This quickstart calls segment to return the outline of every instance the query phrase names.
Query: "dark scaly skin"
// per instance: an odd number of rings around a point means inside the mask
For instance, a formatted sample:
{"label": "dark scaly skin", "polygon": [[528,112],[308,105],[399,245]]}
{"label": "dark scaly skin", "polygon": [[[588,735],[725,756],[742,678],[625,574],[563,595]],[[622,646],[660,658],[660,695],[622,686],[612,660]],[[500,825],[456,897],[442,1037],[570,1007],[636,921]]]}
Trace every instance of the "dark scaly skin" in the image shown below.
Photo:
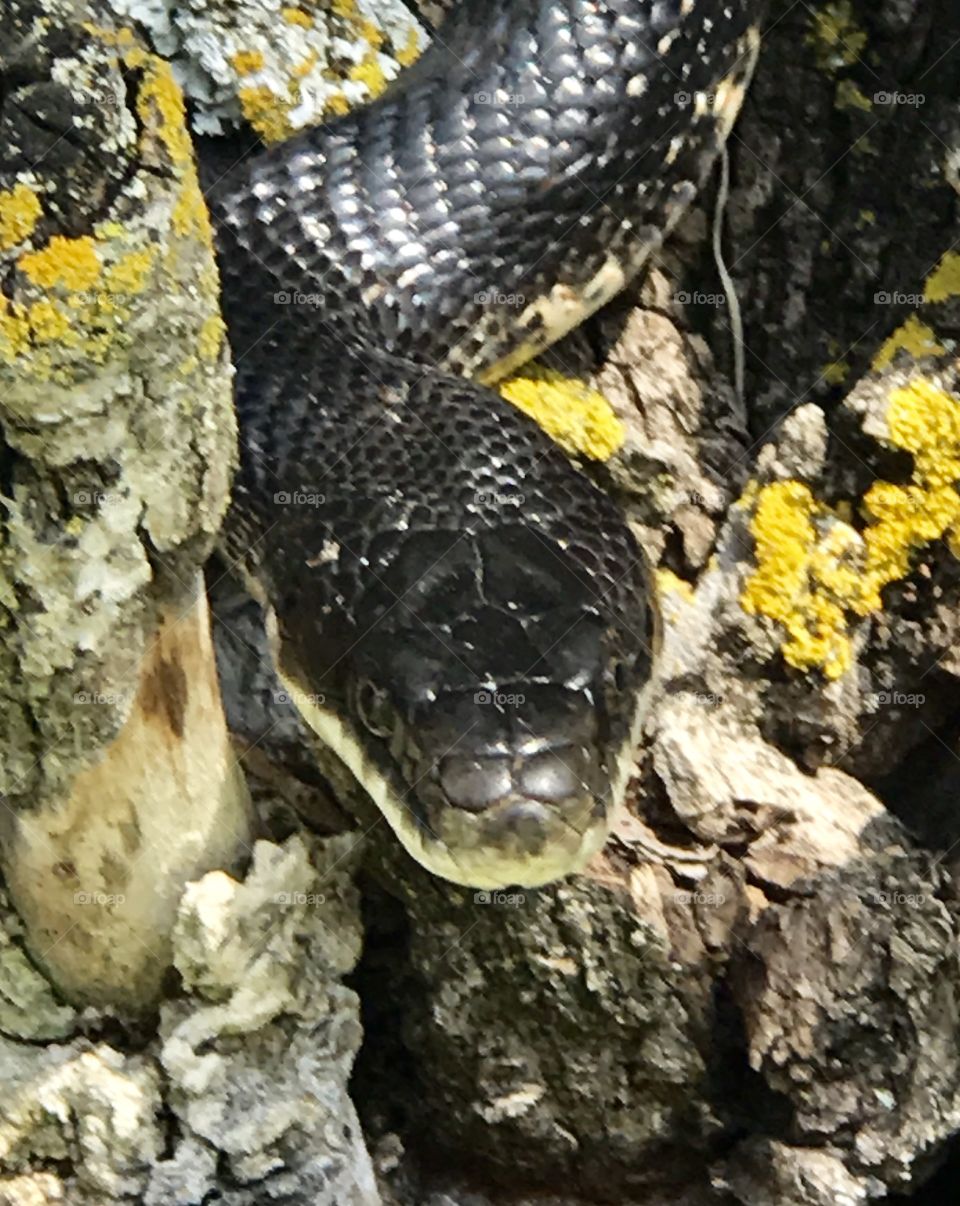
{"label": "dark scaly skin", "polygon": [[[600,305],[630,277],[687,204],[706,173],[737,107],[694,106],[691,95],[747,75],[751,0],[607,0],[470,0],[454,12],[429,50],[378,101],[328,126],[307,132],[246,163],[213,193],[225,311],[236,363],[242,459],[224,539],[275,611],[278,665],[306,716],[358,774],[414,856],[439,874],[476,887],[543,883],[578,867],[601,845],[622,792],[652,655],[651,599],[644,560],[618,509],[530,421],[490,391],[449,373],[494,378]],[[312,294],[310,305],[274,300]]]}

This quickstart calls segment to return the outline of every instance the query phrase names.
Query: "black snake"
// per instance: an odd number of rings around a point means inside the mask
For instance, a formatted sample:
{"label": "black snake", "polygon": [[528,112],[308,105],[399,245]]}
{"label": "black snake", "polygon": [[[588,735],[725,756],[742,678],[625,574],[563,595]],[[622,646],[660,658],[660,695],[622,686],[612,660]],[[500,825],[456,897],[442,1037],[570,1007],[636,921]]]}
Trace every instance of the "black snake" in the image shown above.
{"label": "black snake", "polygon": [[622,289],[693,198],[735,118],[756,51],[755,2],[741,0],[464,0],[449,17],[428,50],[376,102],[252,157],[211,190],[226,319],[235,360],[242,457],[223,540],[270,608],[277,666],[299,709],[366,788],[412,856],[438,875],[472,886],[538,885],[580,868],[603,843],[625,786],[651,668],[654,608],[643,556],[618,508],[535,425],[486,386],[550,344]]}

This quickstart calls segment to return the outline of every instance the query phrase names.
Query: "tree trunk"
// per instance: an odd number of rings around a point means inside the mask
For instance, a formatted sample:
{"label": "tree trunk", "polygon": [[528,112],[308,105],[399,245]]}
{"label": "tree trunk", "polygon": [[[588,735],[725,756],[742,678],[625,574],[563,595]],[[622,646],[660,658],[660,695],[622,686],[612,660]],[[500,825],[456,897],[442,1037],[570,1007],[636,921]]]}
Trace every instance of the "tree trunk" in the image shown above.
{"label": "tree trunk", "polygon": [[85,32],[93,11],[64,3],[8,5],[2,67],[6,94],[0,120],[0,251],[5,289],[0,302],[0,443],[4,504],[0,525],[0,611],[3,693],[0,708],[0,788],[4,801],[0,855],[7,886],[25,924],[27,949],[62,991],[74,1001],[151,1006],[171,958],[169,936],[184,883],[243,851],[248,831],[246,787],[232,755],[220,703],[200,571],[226,506],[235,441],[229,370],[209,229],[176,87],[164,62],[148,57],[129,33]]}

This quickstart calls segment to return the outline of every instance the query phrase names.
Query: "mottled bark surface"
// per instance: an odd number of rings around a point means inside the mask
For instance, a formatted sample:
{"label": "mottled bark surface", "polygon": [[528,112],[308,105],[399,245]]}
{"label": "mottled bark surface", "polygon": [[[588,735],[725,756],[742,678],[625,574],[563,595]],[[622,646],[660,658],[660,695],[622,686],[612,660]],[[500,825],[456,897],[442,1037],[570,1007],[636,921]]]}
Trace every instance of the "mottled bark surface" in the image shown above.
{"label": "mottled bark surface", "polygon": [[[937,1165],[953,1161],[960,1118],[960,902],[955,879],[960,513],[960,386],[955,355],[960,287],[956,182],[960,151],[960,19],[951,3],[778,3],[772,4],[756,81],[733,137],[726,248],[743,307],[747,374],[742,404],[731,387],[731,320],[708,248],[713,196],[706,196],[644,282],[551,354],[567,372],[591,370],[628,430],[624,448],[597,474],[621,498],[658,567],[665,628],[657,691],[632,782],[630,813],[587,874],[542,890],[476,894],[439,882],[410,861],[336,760],[315,745],[272,676],[256,606],[236,592],[218,564],[209,573],[224,702],[266,835],[245,884],[214,872],[187,889],[172,942],[181,985],[163,1001],[160,1028],[129,1034],[60,1004],[23,955],[21,923],[9,912],[0,939],[0,995],[11,1102],[0,1109],[0,1187],[11,1202],[247,1202],[574,1206],[588,1202],[730,1206],[937,1202]],[[32,1112],[39,1085],[58,1096],[55,1120]],[[304,844],[290,833],[306,825],[325,836]]]}
{"label": "mottled bark surface", "polygon": [[5,5],[0,65],[0,454],[3,502],[0,536],[0,856],[9,891],[21,910],[30,952],[73,999],[142,1005],[154,997],[170,961],[169,932],[184,882],[205,870],[234,861],[247,836],[246,791],[226,738],[199,572],[222,519],[236,447],[230,379],[209,230],[176,87],[165,63],[147,54],[131,33],[97,25],[98,10],[76,3],[24,3]]}

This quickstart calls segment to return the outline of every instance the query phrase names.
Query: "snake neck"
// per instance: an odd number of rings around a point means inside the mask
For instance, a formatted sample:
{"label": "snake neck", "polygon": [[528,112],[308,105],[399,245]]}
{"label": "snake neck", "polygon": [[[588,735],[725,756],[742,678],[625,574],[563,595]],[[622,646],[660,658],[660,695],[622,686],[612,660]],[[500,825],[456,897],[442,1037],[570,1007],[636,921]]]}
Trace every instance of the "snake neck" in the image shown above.
{"label": "snake neck", "polygon": [[374,103],[245,161],[212,191],[231,337],[239,357],[278,321],[321,328],[342,341],[491,382],[547,347],[621,290],[656,250],[698,190],[735,117],[756,56],[755,0],[608,0],[601,4],[570,0],[466,4],[456,10],[423,56]]}

